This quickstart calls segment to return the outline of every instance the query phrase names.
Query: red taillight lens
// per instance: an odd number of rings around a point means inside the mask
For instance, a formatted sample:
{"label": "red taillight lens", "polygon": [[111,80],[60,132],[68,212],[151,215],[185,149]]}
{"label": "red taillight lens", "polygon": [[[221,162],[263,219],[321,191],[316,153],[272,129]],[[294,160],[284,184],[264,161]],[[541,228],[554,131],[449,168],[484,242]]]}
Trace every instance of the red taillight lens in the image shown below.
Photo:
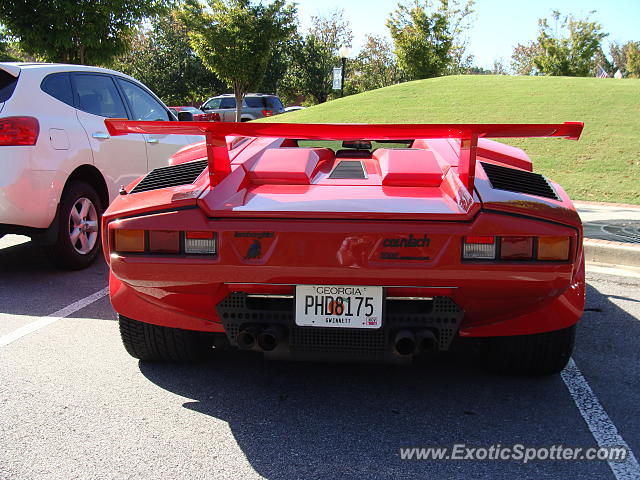
{"label": "red taillight lens", "polygon": [[7,117],[5,118],[0,118],[0,146],[26,146],[35,145],[39,134],[39,123],[37,119],[33,117]]}
{"label": "red taillight lens", "polygon": [[211,121],[221,121],[220,115],[217,113],[211,113]]}
{"label": "red taillight lens", "polygon": [[267,109],[263,110],[262,111],[263,116],[268,117],[273,116],[273,111],[271,110],[265,110]]}
{"label": "red taillight lens", "polygon": [[496,255],[496,246],[495,237],[491,236],[470,236],[464,238],[463,245],[463,258],[471,260],[486,260],[495,259]]}
{"label": "red taillight lens", "polygon": [[531,260],[533,257],[533,237],[515,237],[501,237],[501,241],[500,258],[504,260]]}
{"label": "red taillight lens", "polygon": [[179,253],[180,249],[179,231],[149,231],[149,248],[152,253]]}

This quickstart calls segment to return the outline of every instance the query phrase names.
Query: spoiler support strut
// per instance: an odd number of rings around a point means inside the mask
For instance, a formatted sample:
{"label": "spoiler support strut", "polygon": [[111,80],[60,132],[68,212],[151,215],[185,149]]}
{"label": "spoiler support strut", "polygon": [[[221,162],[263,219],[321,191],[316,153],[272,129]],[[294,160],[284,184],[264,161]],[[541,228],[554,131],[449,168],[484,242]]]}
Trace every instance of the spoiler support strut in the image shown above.
{"label": "spoiler support strut", "polygon": [[579,138],[583,129],[583,122],[566,122],[559,124],[308,124],[212,122],[185,122],[131,121],[123,119],[105,119],[105,124],[111,136],[133,133],[205,135],[211,185],[216,186],[232,171],[226,138],[234,136],[247,137],[262,137],[317,140],[396,140],[442,138],[456,138],[461,140],[458,171],[462,182],[471,194],[474,186],[477,146],[478,138],[557,137],[575,140]]}

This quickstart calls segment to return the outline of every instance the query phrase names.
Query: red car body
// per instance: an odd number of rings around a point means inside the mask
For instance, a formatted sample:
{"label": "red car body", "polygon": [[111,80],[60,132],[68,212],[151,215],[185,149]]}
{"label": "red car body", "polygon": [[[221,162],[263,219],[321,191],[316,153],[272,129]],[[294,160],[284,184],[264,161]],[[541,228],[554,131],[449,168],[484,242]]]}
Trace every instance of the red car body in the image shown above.
{"label": "red car body", "polygon": [[176,110],[177,112],[184,111],[190,111],[197,110],[201,113],[193,113],[193,121],[200,121],[207,122],[205,121],[216,122],[220,122],[221,120],[219,113],[213,112],[209,113],[203,112],[193,107],[177,106],[173,106],[168,108]]}
{"label": "red car body", "polygon": [[[105,212],[102,225],[103,245],[110,268],[110,298],[121,319],[169,331],[191,331],[225,335],[231,344],[277,357],[372,360],[408,359],[421,352],[447,350],[463,337],[524,341],[529,348],[566,338],[551,368],[521,368],[528,373],[552,373],[564,367],[573,346],[573,331],[583,311],[585,288],[581,221],[570,199],[560,186],[535,173],[527,155],[521,150],[485,138],[550,136],[579,139],[582,123],[471,125],[320,125],[105,121],[112,136],[130,133],[205,133],[207,141],[179,152],[179,159],[135,182]],[[300,139],[343,140],[347,146],[368,148],[367,141],[407,141],[407,148],[349,149],[306,148],[297,146]],[[351,325],[343,316],[360,301],[362,307]],[[210,245],[209,253],[186,253],[199,242]],[[499,351],[514,350],[513,341]],[[142,359],[126,341],[128,351]]]}

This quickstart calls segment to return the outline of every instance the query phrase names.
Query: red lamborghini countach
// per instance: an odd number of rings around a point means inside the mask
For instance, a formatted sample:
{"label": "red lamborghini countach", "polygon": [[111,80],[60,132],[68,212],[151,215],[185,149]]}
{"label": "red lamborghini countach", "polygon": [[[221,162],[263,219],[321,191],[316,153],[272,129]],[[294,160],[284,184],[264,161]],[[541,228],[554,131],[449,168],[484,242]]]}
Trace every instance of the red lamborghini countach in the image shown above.
{"label": "red lamborghini countach", "polygon": [[573,350],[576,325],[584,309],[585,284],[581,221],[570,199],[559,185],[532,171],[532,162],[523,151],[487,138],[534,137],[580,138],[583,123],[543,124],[423,124],[401,125],[168,122],[139,122],[106,119],[109,134],[205,134],[207,141],[177,153],[169,166],[156,169],[125,188],[104,215],[102,229],[104,251],[110,267],[110,294],[127,352],[142,360],[193,360],[205,357],[215,344],[262,352],[265,357],[316,360],[408,362],[417,355],[446,351],[470,337],[481,339],[483,358],[492,370],[523,374],[553,374],[563,369]]}

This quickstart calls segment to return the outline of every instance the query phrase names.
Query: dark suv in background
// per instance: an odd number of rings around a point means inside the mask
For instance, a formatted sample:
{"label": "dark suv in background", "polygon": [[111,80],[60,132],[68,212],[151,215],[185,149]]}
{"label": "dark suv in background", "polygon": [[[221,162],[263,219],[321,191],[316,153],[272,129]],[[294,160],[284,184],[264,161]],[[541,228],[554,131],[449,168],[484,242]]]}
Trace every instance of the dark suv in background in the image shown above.
{"label": "dark suv in background", "polygon": [[[278,97],[274,95],[255,93],[249,93],[244,97],[241,113],[241,121],[247,121],[279,114],[284,112],[284,108],[282,103]],[[224,94],[210,98],[201,106],[201,110],[207,113],[219,113],[221,121],[228,122],[235,121],[236,107],[235,95],[231,94]]]}

